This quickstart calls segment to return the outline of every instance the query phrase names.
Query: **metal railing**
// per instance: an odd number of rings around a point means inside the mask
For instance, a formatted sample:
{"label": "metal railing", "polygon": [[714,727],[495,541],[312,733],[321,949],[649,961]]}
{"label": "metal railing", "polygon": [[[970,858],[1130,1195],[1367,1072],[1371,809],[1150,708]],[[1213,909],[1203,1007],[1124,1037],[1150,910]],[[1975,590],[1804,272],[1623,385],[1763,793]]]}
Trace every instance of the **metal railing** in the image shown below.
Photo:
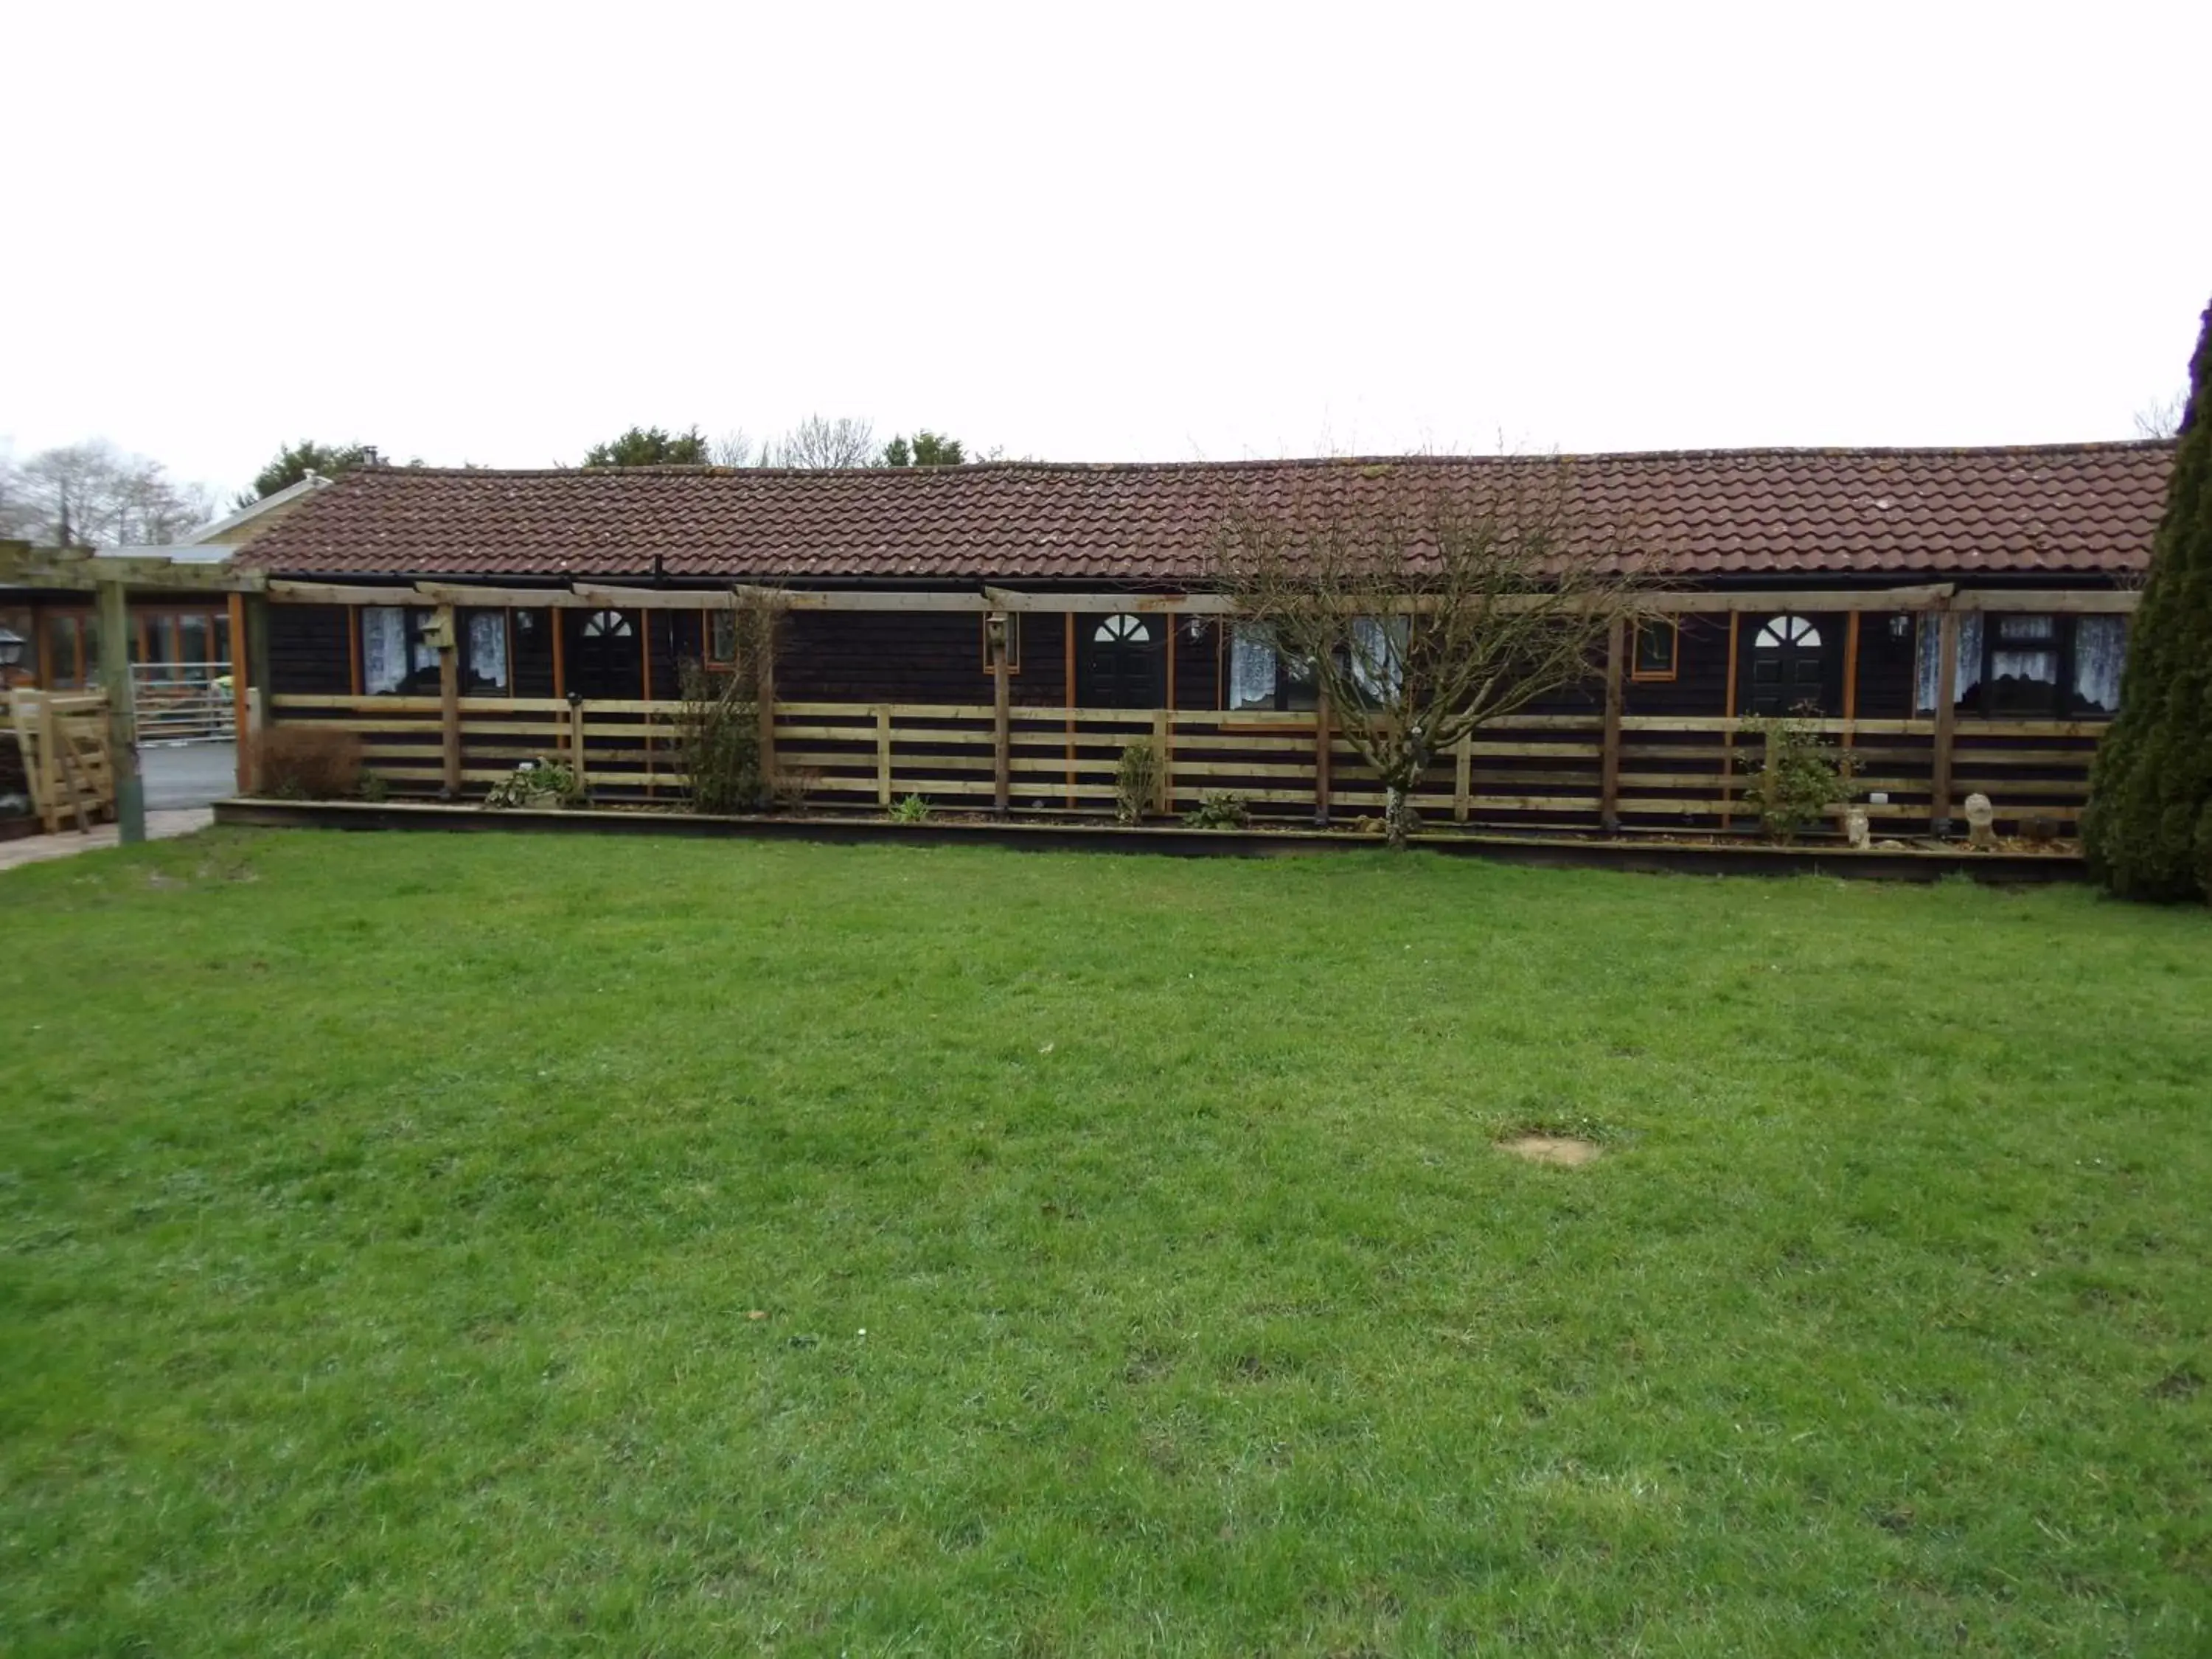
{"label": "metal railing", "polygon": [[235,705],[230,665],[228,662],[134,664],[131,671],[138,741],[148,743],[232,740],[235,736]]}

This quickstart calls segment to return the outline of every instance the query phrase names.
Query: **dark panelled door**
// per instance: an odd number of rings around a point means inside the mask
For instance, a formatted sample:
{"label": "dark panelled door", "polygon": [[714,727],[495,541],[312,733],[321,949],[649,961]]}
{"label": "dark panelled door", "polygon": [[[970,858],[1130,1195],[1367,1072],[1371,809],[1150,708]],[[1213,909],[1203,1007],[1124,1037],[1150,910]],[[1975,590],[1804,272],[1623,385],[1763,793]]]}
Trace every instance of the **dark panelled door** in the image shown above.
{"label": "dark panelled door", "polygon": [[1118,613],[1100,617],[1090,626],[1079,664],[1078,702],[1084,707],[1119,709],[1159,708],[1164,695],[1164,621],[1156,617]]}
{"label": "dark panelled door", "polygon": [[567,690],[587,699],[632,699],[642,696],[642,659],[641,641],[630,613],[611,610],[586,611],[556,611],[574,630],[568,639]]}
{"label": "dark panelled door", "polygon": [[1824,713],[1827,663],[1821,633],[1811,621],[1801,617],[1783,614],[1759,625],[1752,641],[1747,700],[1748,713],[1760,716],[1783,715],[1807,707]]}

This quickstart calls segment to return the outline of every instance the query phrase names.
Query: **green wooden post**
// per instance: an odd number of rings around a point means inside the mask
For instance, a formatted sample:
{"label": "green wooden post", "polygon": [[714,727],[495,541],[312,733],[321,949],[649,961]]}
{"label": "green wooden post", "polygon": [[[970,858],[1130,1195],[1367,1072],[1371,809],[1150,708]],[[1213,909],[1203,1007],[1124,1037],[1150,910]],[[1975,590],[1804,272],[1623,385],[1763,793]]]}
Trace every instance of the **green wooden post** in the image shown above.
{"label": "green wooden post", "polygon": [[97,582],[100,677],[108,699],[110,764],[120,842],[126,846],[144,842],[146,835],[144,795],[137,758],[134,688],[130,661],[131,621],[127,589],[122,579],[104,577]]}

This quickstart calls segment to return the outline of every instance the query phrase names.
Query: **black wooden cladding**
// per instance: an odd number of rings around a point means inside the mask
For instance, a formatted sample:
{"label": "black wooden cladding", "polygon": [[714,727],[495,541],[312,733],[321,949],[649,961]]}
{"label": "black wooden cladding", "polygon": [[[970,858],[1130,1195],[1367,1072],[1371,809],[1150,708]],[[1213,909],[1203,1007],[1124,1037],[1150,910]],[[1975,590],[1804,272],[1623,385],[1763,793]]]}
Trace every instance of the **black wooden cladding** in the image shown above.
{"label": "black wooden cladding", "polygon": [[342,606],[273,605],[270,607],[268,632],[271,688],[276,694],[344,695],[353,690],[349,609]]}

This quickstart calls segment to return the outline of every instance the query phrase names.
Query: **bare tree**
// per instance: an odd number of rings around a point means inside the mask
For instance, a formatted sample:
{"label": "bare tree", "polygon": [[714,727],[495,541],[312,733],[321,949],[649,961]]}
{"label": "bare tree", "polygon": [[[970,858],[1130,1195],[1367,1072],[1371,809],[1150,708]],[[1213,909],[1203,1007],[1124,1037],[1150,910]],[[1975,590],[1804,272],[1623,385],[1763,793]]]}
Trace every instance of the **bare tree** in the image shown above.
{"label": "bare tree", "polygon": [[719,466],[734,468],[743,467],[754,464],[755,444],[743,428],[732,428],[711,442],[709,448],[713,464]]}
{"label": "bare tree", "polygon": [[181,539],[213,516],[214,495],[204,486],[182,484],[171,478],[161,464],[144,457],[127,454],[104,441],[96,440],[44,451],[15,470],[6,489],[14,499],[9,512],[32,539],[100,546],[166,544]]}
{"label": "bare tree", "polygon": [[2133,418],[2137,437],[2148,440],[2171,439],[2179,434],[2188,403],[2188,393],[2185,389],[2161,401],[2154,401],[2138,410]]}
{"label": "bare tree", "polygon": [[810,416],[769,448],[775,465],[796,469],[839,469],[864,467],[872,464],[878,454],[871,422],[850,417],[829,418],[817,415]]}
{"label": "bare tree", "polygon": [[1588,684],[1598,671],[1610,630],[1642,613],[1647,585],[1615,528],[1588,524],[1576,504],[1569,462],[1509,461],[1458,487],[1407,485],[1364,468],[1351,489],[1330,472],[1319,472],[1286,510],[1233,507],[1222,524],[1216,547],[1216,578],[1243,613],[1237,650],[1270,649],[1290,672],[1316,685],[1322,706],[1385,787],[1385,831],[1392,846],[1405,846],[1413,825],[1408,803],[1436,759],[1471,732],[1540,698]]}

